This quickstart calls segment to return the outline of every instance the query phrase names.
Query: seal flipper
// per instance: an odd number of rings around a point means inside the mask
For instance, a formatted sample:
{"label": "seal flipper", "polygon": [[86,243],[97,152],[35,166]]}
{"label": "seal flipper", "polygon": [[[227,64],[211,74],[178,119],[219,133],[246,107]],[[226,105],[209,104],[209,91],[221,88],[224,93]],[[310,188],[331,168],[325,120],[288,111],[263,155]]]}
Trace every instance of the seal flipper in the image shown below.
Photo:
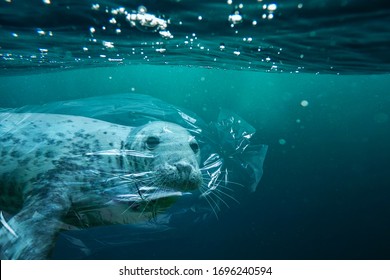
{"label": "seal flipper", "polygon": [[17,234],[15,235],[4,227],[0,229],[0,243],[2,254],[1,259],[47,259],[51,249],[54,245],[54,242],[62,223],[61,219],[66,215],[69,210],[71,205],[71,201],[64,188],[38,188],[40,191],[29,196],[25,201],[22,210],[11,219],[8,223],[9,227]]}

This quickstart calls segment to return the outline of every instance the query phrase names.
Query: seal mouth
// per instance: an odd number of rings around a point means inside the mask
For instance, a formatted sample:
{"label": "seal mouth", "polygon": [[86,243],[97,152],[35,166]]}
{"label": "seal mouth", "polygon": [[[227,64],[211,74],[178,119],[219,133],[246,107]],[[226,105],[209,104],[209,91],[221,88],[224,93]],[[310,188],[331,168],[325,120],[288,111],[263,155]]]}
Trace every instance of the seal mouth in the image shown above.
{"label": "seal mouth", "polygon": [[115,202],[122,203],[127,203],[136,205],[141,203],[150,202],[156,201],[164,199],[171,198],[175,199],[183,196],[192,195],[192,193],[188,192],[183,192],[175,190],[163,189],[156,187],[140,187],[138,194],[127,194],[117,195],[114,200]]}

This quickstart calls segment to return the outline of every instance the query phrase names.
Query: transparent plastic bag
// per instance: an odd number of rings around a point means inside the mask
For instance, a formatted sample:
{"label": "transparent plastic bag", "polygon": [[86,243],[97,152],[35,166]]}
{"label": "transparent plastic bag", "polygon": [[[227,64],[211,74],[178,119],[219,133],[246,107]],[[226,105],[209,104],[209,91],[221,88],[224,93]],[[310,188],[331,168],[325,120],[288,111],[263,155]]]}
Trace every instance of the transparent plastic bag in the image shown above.
{"label": "transparent plastic bag", "polygon": [[[221,209],[242,194],[255,191],[262,175],[262,168],[267,149],[266,145],[252,145],[250,140],[256,130],[234,113],[222,110],[216,122],[207,124],[195,114],[152,97],[138,94],[118,94],[12,109],[0,110],[0,134],[1,152],[9,154],[0,161],[0,173],[2,194],[0,209],[6,214],[2,217],[1,242],[4,258],[45,258],[52,248],[59,231],[61,240],[78,252],[71,258],[87,258],[103,248],[169,238],[186,228],[203,223],[211,217],[216,217]],[[16,180],[12,172],[24,166],[23,160],[42,157],[42,151],[47,153],[44,166],[33,176],[24,175],[29,181],[28,186],[9,181]],[[161,151],[168,151],[168,164],[174,175],[162,178],[151,162],[164,157]],[[54,193],[53,189],[61,189],[62,193],[49,200],[54,206],[34,206],[44,191],[48,194]],[[24,191],[24,196],[35,197],[23,206],[9,194],[17,195],[9,189],[15,185]],[[153,138],[131,139],[149,131],[144,128],[153,123],[164,133]],[[55,207],[65,208],[53,222],[48,218]],[[55,231],[49,236],[37,233],[39,223],[45,224],[47,231]],[[119,147],[110,147],[110,138],[124,139]],[[20,153],[17,165],[7,164],[13,154]],[[127,142],[142,143],[142,149],[126,146]],[[185,161],[192,157],[188,152],[192,149],[198,163]],[[29,254],[29,243],[33,242],[37,252]],[[18,148],[9,148],[16,141],[23,146]],[[180,141],[188,141],[189,145],[184,150]],[[47,148],[59,143],[54,152]],[[71,198],[69,202],[63,202],[65,194]],[[107,134],[116,132],[116,136],[106,138]],[[96,142],[103,142],[103,138],[108,139],[106,145]],[[17,202],[15,207],[11,207],[13,198]],[[54,258],[61,257],[54,250]],[[112,171],[105,175],[104,168]],[[62,202],[56,204],[58,196]],[[45,135],[39,141],[38,135]],[[72,145],[78,148],[69,150]],[[112,165],[117,168],[113,173]],[[101,137],[92,141],[92,137]],[[30,222],[24,222],[27,216]],[[184,164],[180,157],[185,157]],[[68,153],[65,157],[61,152]]]}

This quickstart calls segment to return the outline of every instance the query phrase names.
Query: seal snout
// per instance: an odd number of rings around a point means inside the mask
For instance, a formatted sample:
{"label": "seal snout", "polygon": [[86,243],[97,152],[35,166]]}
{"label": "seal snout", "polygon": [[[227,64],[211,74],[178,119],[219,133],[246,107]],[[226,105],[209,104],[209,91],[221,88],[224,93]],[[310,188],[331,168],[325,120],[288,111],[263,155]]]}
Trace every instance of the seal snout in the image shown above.
{"label": "seal snout", "polygon": [[179,183],[181,187],[180,188],[184,190],[194,190],[200,187],[202,181],[200,172],[198,172],[198,169],[194,167],[191,163],[184,161],[179,161],[173,165],[176,169],[178,180]]}
{"label": "seal snout", "polygon": [[158,168],[158,172],[156,173],[165,186],[176,190],[185,191],[191,191],[200,188],[202,181],[202,176],[200,171],[196,164],[196,167],[190,162],[184,160],[174,163],[170,164],[166,163]]}
{"label": "seal snout", "polygon": [[181,162],[176,163],[175,166],[182,178],[189,178],[192,170],[193,169],[191,165],[188,163],[180,161]]}

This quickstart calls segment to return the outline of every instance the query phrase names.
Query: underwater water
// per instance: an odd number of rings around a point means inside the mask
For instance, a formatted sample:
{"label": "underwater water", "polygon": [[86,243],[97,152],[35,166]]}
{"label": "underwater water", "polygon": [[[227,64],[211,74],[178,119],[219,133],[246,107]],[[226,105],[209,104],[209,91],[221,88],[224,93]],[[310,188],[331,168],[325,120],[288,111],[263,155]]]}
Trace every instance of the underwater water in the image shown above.
{"label": "underwater water", "polygon": [[[128,92],[148,95],[194,112],[206,122],[216,120],[220,108],[235,112],[257,130],[251,142],[268,145],[263,176],[254,193],[240,198],[238,203],[229,199],[218,216],[171,238],[151,239],[101,250],[88,258],[103,259],[390,259],[390,145],[390,54],[390,4],[385,1],[260,1],[68,1],[43,0],[32,1],[2,0],[0,4],[0,108],[10,108]],[[53,258],[68,259],[81,257],[61,235],[53,252]]]}

